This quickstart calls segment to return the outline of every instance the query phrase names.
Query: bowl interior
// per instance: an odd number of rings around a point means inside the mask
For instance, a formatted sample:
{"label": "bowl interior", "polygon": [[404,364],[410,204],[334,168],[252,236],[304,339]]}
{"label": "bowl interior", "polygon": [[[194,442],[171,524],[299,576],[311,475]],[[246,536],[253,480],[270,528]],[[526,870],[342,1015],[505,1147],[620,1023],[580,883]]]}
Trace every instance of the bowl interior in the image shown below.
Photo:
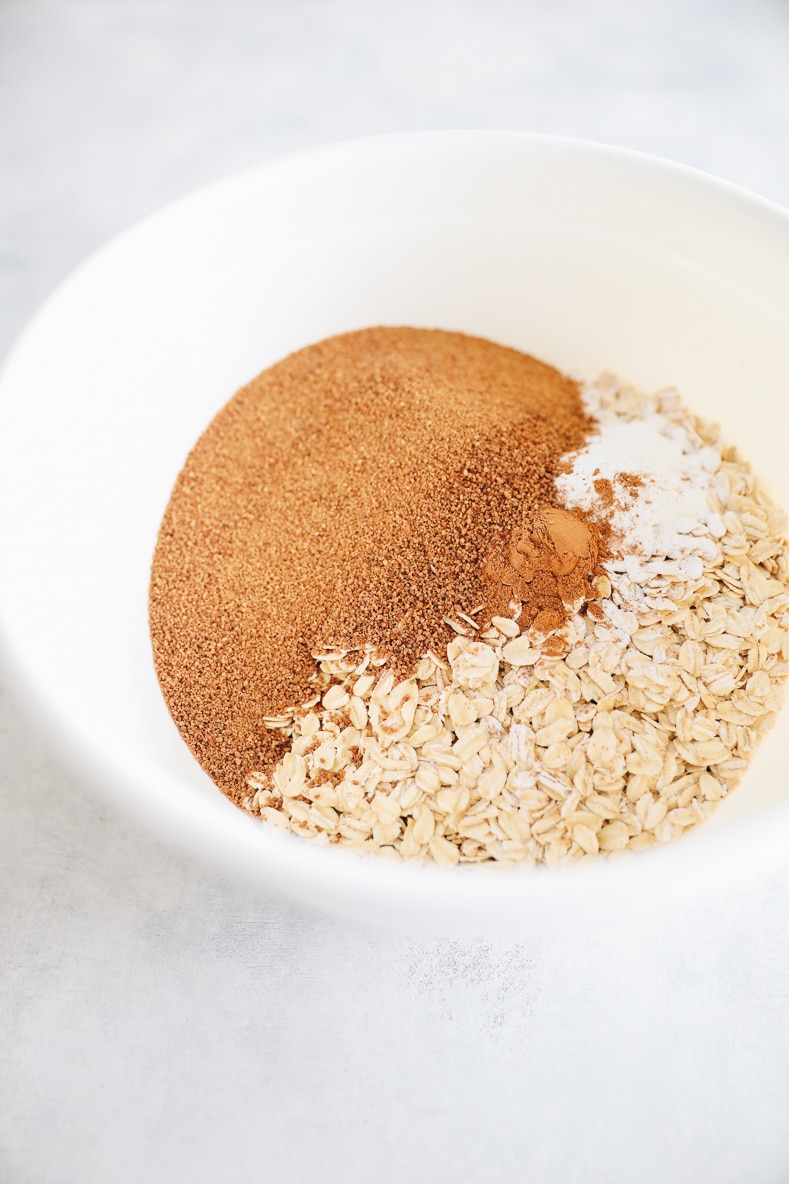
{"label": "bowl interior", "polygon": [[726,436],[741,445],[779,503],[789,508],[789,467],[785,462],[789,352],[789,234],[784,213],[708,178],[647,158],[590,145],[512,135],[438,134],[366,142],[310,153],[232,178],[179,201],[120,237],[81,267],[41,310],[5,366],[0,407],[0,548],[4,564],[0,609],[6,659],[39,713],[55,726],[77,765],[171,833],[264,880],[345,912],[412,923],[417,913],[464,926],[470,907],[484,923],[520,916],[530,900],[576,900],[580,892],[619,895],[625,878],[657,887],[668,868],[684,888],[729,865],[736,843],[740,864],[757,864],[789,829],[786,753],[789,714],[783,713],[740,788],[705,827],[668,853],[550,877],[486,876],[481,892],[463,872],[430,874],[312,848],[260,828],[228,805],[191,758],[167,715],[153,671],[147,629],[147,583],[157,528],[176,475],[196,438],[237,387],[286,353],[333,333],[382,323],[438,327],[486,336],[588,378],[607,369],[648,390],[675,384],[698,413],[721,422]]}

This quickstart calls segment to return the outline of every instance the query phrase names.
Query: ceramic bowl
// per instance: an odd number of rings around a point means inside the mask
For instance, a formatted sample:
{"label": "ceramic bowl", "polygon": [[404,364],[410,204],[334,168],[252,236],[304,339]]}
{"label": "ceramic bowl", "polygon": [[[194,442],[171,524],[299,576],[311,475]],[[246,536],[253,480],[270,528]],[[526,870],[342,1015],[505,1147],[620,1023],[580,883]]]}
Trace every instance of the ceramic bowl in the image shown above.
{"label": "ceramic bowl", "polygon": [[39,311],[5,364],[0,395],[0,629],[7,677],[75,771],[189,851],[253,882],[348,917],[409,929],[462,933],[521,932],[537,920],[555,926],[578,912],[661,907],[668,898],[690,899],[761,873],[789,851],[789,711],[783,712],[743,781],[710,822],[668,848],[541,874],[515,869],[419,867],[325,848],[271,830],[231,806],[194,762],[167,714],[153,670],[147,627],[147,585],[157,529],[177,472],[205,425],[241,384],[287,353],[334,333],[379,324],[437,327],[490,337],[587,378],[608,370],[647,390],[675,384],[698,413],[719,421],[752,461],[778,501],[788,508],[789,214],[719,180],[667,162],[600,145],[527,135],[453,132],[381,138],[333,146],[264,165],[197,191],[128,230],[82,265]]}

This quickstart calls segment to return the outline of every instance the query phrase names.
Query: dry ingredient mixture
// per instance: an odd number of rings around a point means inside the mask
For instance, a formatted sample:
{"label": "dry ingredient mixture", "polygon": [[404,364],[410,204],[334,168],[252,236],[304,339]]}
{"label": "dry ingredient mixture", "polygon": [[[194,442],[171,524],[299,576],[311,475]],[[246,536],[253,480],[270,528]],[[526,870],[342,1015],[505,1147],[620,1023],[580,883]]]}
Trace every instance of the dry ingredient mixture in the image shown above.
{"label": "dry ingredient mixture", "polygon": [[443,863],[501,861],[549,864],[668,841],[705,817],[738,781],[781,701],[789,654],[786,523],[734,448],[722,444],[717,429],[690,414],[674,391],[647,398],[607,378],[584,388],[535,359],[484,340],[438,331],[380,328],[335,337],[292,355],[242,389],[202,435],[177,482],[163,522],[153,565],[149,616],[157,671],[170,712],[196,757],[232,801],[272,823],[323,842]]}

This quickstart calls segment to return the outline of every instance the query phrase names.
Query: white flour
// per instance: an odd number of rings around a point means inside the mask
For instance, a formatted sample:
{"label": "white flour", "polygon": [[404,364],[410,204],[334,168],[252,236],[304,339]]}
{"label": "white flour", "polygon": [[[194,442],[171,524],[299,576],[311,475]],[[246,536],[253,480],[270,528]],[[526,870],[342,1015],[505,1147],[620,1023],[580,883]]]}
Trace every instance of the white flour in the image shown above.
{"label": "white flour", "polygon": [[[637,586],[658,575],[684,579],[700,579],[705,562],[715,561],[726,526],[710,505],[709,496],[719,488],[720,449],[705,443],[687,428],[673,423],[662,411],[653,410],[638,419],[624,419],[598,409],[595,388],[588,388],[585,397],[588,409],[599,419],[600,429],[584,449],[568,457],[573,467],[555,481],[565,506],[593,511],[602,501],[594,481],[611,481],[615,504],[605,512],[616,535],[613,548],[618,557],[606,564],[611,574],[622,573]],[[619,479],[623,473],[640,479],[640,487],[633,489]]]}

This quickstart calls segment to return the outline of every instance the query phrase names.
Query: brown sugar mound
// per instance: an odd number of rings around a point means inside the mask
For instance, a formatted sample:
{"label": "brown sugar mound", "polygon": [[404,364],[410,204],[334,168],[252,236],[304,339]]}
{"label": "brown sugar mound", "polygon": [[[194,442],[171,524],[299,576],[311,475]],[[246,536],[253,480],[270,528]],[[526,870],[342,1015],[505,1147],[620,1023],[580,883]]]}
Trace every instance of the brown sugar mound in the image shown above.
{"label": "brown sugar mound", "polygon": [[245,778],[251,769],[268,769],[281,754],[281,740],[262,721],[310,698],[315,652],[330,644],[347,648],[372,645],[398,669],[412,668],[428,649],[443,649],[450,634],[443,617],[459,611],[506,612],[511,598],[524,602],[521,624],[555,628],[566,616],[562,601],[584,591],[602,553],[593,528],[559,508],[553,484],[562,455],[583,445],[594,425],[583,409],[577,384],[551,367],[513,349],[461,334],[408,328],[373,328],[329,339],[295,353],[264,372],[236,394],[200,437],[177,481],[160,530],[150,585],[150,623],[156,669],[170,713],[195,756],[224,792],[238,803],[247,792]]}

